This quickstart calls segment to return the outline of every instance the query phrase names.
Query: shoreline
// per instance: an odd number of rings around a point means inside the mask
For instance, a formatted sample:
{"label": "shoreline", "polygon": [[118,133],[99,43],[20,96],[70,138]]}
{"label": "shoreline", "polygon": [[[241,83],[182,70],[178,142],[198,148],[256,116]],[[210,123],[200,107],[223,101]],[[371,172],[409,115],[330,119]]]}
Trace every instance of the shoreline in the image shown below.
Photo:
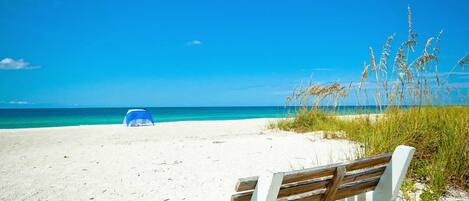
{"label": "shoreline", "polygon": [[[157,126],[161,124],[174,123],[180,123],[189,122],[187,123],[196,122],[213,122],[232,121],[255,120],[263,119],[276,121],[274,120],[289,119],[293,117],[279,117],[281,118],[275,117],[272,118],[268,117],[260,117],[256,118],[250,118],[232,119],[224,120],[226,119],[214,120],[179,120],[175,121],[155,122],[153,126]],[[81,125],[59,126],[54,126],[38,127],[16,128],[0,128],[0,132],[4,131],[15,130],[23,130],[36,129],[59,128],[63,128],[84,127],[88,127],[97,126],[95,127],[104,126],[122,126],[122,123],[118,124],[87,124]],[[342,120],[349,120],[354,118],[365,117],[371,117],[375,118],[384,115],[382,114],[375,113],[371,113],[369,114],[347,114],[333,115],[336,117]],[[146,127],[153,127],[151,126],[143,126]]]}
{"label": "shoreline", "polygon": [[[89,124],[79,125],[61,126],[57,126],[37,127],[17,128],[0,128],[0,133],[3,131],[19,130],[40,129],[45,129],[66,128],[73,128],[94,127],[99,127],[116,126],[120,126],[124,127],[122,123],[118,124]],[[159,122],[155,122],[153,126],[143,126],[137,128],[140,128],[152,127],[157,126],[163,124],[174,123],[178,123],[205,122],[212,122],[233,121],[254,120],[264,120],[262,119],[269,120],[273,120],[286,119],[284,118],[270,118],[260,117],[258,118],[234,119],[224,120],[181,120],[177,121]],[[128,127],[131,128],[136,128],[138,127]]]}
{"label": "shoreline", "polygon": [[[47,127],[79,126],[80,125],[98,125],[121,124],[128,110],[127,108],[56,108],[54,109],[0,109],[0,129],[38,128]],[[161,107],[155,108],[151,107],[146,109],[149,113],[154,115],[153,119],[157,122],[196,121],[229,120],[233,120],[259,118],[284,118],[291,117],[296,109],[289,107],[272,106],[254,107],[245,107]],[[343,108],[338,110],[338,114],[345,115],[351,114],[374,113],[376,110],[368,109],[362,109],[352,106],[343,106]]]}

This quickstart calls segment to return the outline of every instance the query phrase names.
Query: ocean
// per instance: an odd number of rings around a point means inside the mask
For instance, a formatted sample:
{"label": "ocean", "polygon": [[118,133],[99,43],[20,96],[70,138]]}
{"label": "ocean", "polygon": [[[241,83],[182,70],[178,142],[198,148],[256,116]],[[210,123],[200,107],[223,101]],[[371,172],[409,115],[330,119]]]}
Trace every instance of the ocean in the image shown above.
{"label": "ocean", "polygon": [[[129,108],[50,108],[48,109],[0,109],[0,129],[23,128],[51,127],[66,126],[88,125],[111,124],[121,124],[126,113]],[[231,120],[257,118],[280,118],[292,116],[296,108],[292,107],[277,107],[273,106],[271,107],[156,107],[144,108],[151,113],[156,123],[161,122],[190,121],[197,120]],[[363,112],[373,112],[377,110],[374,106],[362,107],[346,106],[338,107],[338,112],[342,114],[351,114]]]}

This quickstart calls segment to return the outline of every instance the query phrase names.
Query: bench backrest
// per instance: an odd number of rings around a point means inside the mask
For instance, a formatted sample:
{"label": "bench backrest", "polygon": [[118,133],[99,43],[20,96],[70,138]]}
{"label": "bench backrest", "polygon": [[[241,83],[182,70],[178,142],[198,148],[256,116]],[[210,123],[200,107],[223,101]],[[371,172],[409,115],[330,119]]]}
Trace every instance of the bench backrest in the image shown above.
{"label": "bench backrest", "polygon": [[[366,192],[375,190],[384,174],[388,174],[398,176],[394,172],[403,168],[400,168],[393,171],[390,164],[392,159],[397,153],[393,154],[388,153],[347,162],[294,171],[280,173],[281,175],[278,186],[274,188],[275,197],[281,200],[293,200],[297,201],[304,200],[312,201],[317,200],[334,200],[341,199],[365,193]],[[260,177],[250,177],[244,178],[238,180],[235,190],[237,193],[231,196],[231,201],[249,201],[255,192]],[[410,148],[405,150],[411,150],[409,161],[405,161],[404,176],[410,161],[414,149],[410,147],[402,146],[399,147]],[[391,178],[391,186],[396,185],[400,186],[402,181],[393,182]],[[387,185],[385,181],[380,185]]]}

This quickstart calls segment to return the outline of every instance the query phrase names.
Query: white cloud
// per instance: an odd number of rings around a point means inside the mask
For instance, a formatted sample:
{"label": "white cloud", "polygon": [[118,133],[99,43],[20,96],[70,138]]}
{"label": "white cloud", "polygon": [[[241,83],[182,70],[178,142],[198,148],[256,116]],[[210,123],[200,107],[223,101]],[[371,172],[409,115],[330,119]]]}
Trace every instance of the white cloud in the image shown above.
{"label": "white cloud", "polygon": [[0,70],[15,70],[30,69],[41,68],[38,66],[31,66],[29,62],[27,62],[22,59],[17,60],[10,58],[5,58],[0,61]]}
{"label": "white cloud", "polygon": [[189,42],[186,44],[189,46],[201,45],[203,43],[199,40],[193,40]]}
{"label": "white cloud", "polygon": [[301,68],[300,71],[305,72],[321,72],[334,71],[334,69],[333,68],[323,67],[304,67],[306,68]]}
{"label": "white cloud", "polygon": [[27,101],[21,100],[13,100],[11,101],[0,101],[0,104],[5,104],[18,105],[22,105],[31,104]]}
{"label": "white cloud", "polygon": [[333,69],[331,68],[321,67],[317,67],[319,68],[314,68],[311,70],[316,71],[333,71]]}

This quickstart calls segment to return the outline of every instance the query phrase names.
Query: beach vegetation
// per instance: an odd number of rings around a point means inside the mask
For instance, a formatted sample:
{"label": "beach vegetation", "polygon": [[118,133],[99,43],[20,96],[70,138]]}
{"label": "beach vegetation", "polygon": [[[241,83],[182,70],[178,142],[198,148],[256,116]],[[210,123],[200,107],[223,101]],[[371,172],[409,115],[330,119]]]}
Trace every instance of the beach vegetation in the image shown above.
{"label": "beach vegetation", "polygon": [[[419,49],[417,45],[417,35],[412,26],[412,14],[409,6],[408,11],[408,29],[407,40],[400,43],[393,56],[391,46],[396,34],[389,35],[384,43],[378,59],[373,48],[369,47],[369,61],[364,63],[363,68],[359,81],[346,83],[320,83],[310,82],[295,89],[287,99],[287,106],[296,106],[293,117],[277,121],[273,127],[283,130],[299,132],[322,131],[327,132],[329,137],[346,139],[361,143],[365,156],[388,152],[392,152],[397,146],[402,144],[415,147],[416,151],[408,173],[409,179],[403,187],[404,192],[415,191],[412,184],[416,182],[423,183],[426,187],[420,197],[423,200],[437,200],[446,193],[448,189],[454,187],[469,190],[469,106],[451,104],[451,100],[458,88],[449,83],[449,78],[455,70],[463,70],[469,59],[468,55],[463,55],[461,59],[444,74],[439,73],[439,43],[443,34],[442,30],[434,37],[428,38]],[[354,118],[337,118],[337,108],[341,100],[354,98],[356,107],[367,106],[371,101],[375,107],[374,113],[379,115],[365,115]]]}

